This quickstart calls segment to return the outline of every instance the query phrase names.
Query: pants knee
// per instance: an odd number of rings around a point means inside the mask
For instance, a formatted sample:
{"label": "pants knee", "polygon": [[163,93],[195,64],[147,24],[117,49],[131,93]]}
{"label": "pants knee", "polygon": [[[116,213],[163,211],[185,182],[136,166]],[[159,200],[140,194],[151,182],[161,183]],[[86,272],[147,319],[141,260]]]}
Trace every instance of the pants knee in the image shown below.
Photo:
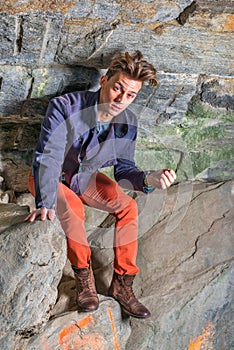
{"label": "pants knee", "polygon": [[131,200],[129,204],[131,212],[137,216],[138,214],[138,206],[135,200],[136,199],[131,199]]}
{"label": "pants knee", "polygon": [[128,220],[136,220],[138,216],[138,208],[137,204],[135,200],[128,196],[127,201],[125,199],[125,204],[122,208],[122,210],[121,210],[116,213],[116,217],[119,219],[123,219],[125,218]]}

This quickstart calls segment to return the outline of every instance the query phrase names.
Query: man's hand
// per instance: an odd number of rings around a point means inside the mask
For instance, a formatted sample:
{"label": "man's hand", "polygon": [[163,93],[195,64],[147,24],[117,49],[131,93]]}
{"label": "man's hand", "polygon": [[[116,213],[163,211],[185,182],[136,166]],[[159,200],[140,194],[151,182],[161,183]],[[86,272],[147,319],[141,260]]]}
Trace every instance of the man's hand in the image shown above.
{"label": "man's hand", "polygon": [[145,183],[149,186],[151,186],[158,189],[165,189],[171,186],[174,182],[176,178],[176,176],[175,172],[171,169],[163,169],[150,173],[145,179]]}
{"label": "man's hand", "polygon": [[40,216],[42,221],[46,221],[44,220],[48,219],[52,221],[53,221],[55,217],[55,210],[51,209],[43,208],[39,208],[34,210],[23,220],[25,221],[34,222],[37,217]]}

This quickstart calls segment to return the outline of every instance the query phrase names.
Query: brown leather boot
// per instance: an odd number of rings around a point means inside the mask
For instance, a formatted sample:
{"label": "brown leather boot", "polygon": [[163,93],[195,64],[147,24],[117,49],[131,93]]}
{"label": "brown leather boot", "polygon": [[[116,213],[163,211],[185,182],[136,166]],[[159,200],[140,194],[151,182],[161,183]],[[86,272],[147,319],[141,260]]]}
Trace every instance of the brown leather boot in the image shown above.
{"label": "brown leather boot", "polygon": [[99,302],[95,286],[95,282],[93,274],[92,268],[79,268],[73,267],[73,269],[75,277],[77,293],[77,300],[78,308],[82,311],[87,311],[85,312],[94,311],[99,307]]}
{"label": "brown leather boot", "polygon": [[147,318],[151,316],[150,311],[142,304],[136,298],[132,289],[132,286],[135,275],[120,275],[114,272],[112,281],[110,287],[107,294],[117,300],[120,304],[124,312],[129,315],[138,318]]}

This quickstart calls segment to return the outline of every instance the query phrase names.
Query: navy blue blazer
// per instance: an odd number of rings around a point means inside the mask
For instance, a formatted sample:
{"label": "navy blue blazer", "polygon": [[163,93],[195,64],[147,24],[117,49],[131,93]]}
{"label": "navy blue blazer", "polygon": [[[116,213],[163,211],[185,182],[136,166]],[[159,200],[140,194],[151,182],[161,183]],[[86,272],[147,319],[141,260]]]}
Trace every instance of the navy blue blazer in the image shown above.
{"label": "navy blue blazer", "polygon": [[100,143],[97,136],[97,108],[100,90],[96,92],[86,91],[69,93],[52,99],[49,105],[44,119],[41,126],[41,132],[36,147],[33,158],[33,173],[35,184],[36,200],[36,207],[56,208],[57,194],[57,189],[59,181],[64,181],[78,195],[84,193],[91,175],[100,168],[114,165],[114,174],[116,181],[120,182],[123,187],[146,192],[144,185],[144,180],[145,172],[137,168],[134,161],[135,145],[137,134],[137,119],[134,113],[128,109],[112,119],[110,130],[105,141]]}

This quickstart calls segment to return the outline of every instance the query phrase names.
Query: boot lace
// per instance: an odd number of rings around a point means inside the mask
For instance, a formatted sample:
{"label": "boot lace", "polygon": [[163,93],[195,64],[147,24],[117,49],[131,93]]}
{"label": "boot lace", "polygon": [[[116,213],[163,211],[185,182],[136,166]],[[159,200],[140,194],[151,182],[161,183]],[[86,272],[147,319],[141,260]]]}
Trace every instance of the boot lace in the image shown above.
{"label": "boot lace", "polygon": [[94,292],[94,288],[92,278],[91,272],[89,270],[89,274],[85,276],[79,276],[81,275],[76,276],[78,277],[79,284],[78,282],[79,292],[83,291],[81,292],[87,291]]}
{"label": "boot lace", "polygon": [[136,301],[137,299],[135,295],[132,287],[133,281],[134,280],[129,280],[129,279],[123,276],[124,277],[120,278],[120,282],[121,286],[125,291],[125,297],[128,302],[130,299],[134,299]]}

